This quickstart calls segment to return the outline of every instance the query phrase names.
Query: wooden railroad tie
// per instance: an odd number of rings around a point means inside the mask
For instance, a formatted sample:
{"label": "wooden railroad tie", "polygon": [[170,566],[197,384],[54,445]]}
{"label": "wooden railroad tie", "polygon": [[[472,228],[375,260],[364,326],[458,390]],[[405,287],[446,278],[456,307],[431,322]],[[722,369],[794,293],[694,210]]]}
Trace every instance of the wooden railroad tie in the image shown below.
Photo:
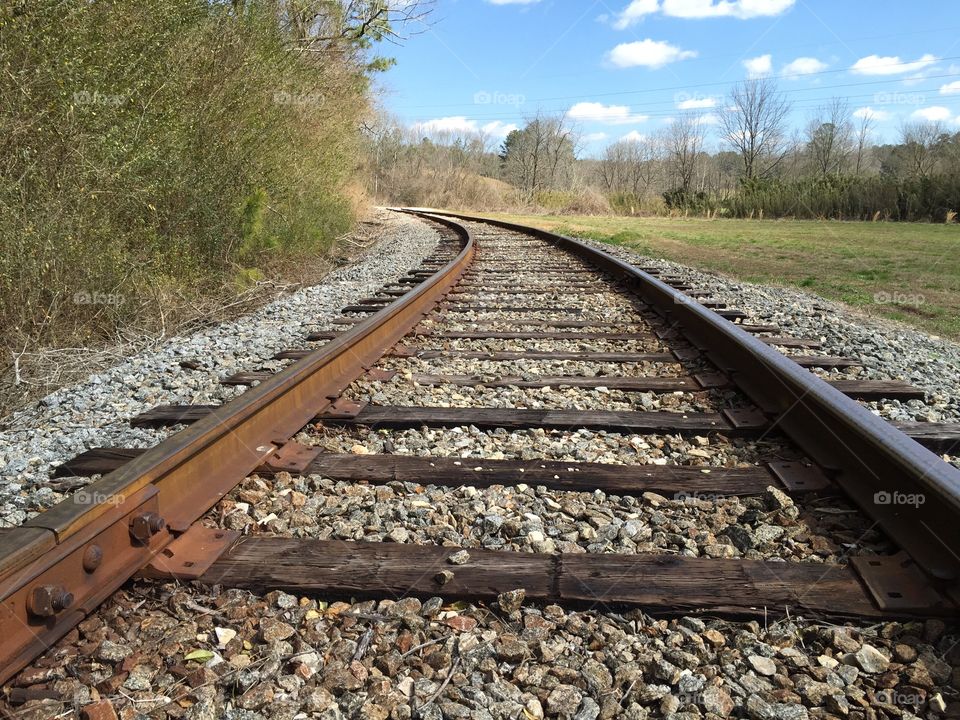
{"label": "wooden railroad tie", "polygon": [[[473,425],[482,429],[506,428],[511,429],[543,428],[560,430],[591,429],[613,432],[683,434],[720,432],[726,435],[756,436],[768,427],[768,422],[749,422],[736,429],[720,414],[701,413],[623,412],[473,408],[432,408],[377,406],[367,406],[355,417],[335,420],[321,415],[316,420],[335,423],[404,428],[425,426],[448,427]],[[956,452],[960,445],[960,424],[911,422],[898,421],[889,423],[928,449],[943,453]],[[134,427],[165,427],[196,422],[218,408],[211,405],[160,405],[135,417],[129,423]]]}
{"label": "wooden railroad tie", "polygon": [[[919,572],[906,568],[894,577],[898,587],[913,583],[919,588],[908,601],[900,599],[887,606],[859,577],[855,567],[807,562],[775,562],[759,560],[694,558],[672,554],[541,554],[468,548],[469,560],[463,565],[451,565],[447,559],[461,548],[378,542],[352,542],[251,536],[241,537],[196,578],[200,583],[246,589],[260,593],[279,589],[297,595],[310,594],[348,598],[367,597],[441,596],[447,601],[495,602],[499,593],[523,588],[527,602],[558,603],[567,607],[604,608],[638,607],[655,616],[672,616],[702,613],[734,618],[757,618],[803,612],[834,618],[880,618],[941,615],[951,616],[957,608],[928,587]],[[170,550],[176,559],[176,541]]]}
{"label": "wooden railroad tie", "polygon": [[[765,467],[723,468],[665,465],[620,465],[586,462],[576,463],[536,460],[486,460],[474,458],[405,456],[384,454],[359,455],[349,454],[329,454],[307,448],[300,457],[313,455],[313,459],[293,465],[272,460],[254,471],[264,476],[283,471],[298,475],[320,475],[334,480],[385,484],[393,481],[450,487],[512,486],[522,483],[560,491],[592,492],[599,490],[612,495],[640,495],[645,492],[653,492],[675,499],[760,495],[773,486],[795,493],[820,491],[831,486],[828,480],[817,468],[794,462],[777,462]],[[53,478],[109,474],[146,451],[138,448],[97,448],[85,452],[56,468]]]}

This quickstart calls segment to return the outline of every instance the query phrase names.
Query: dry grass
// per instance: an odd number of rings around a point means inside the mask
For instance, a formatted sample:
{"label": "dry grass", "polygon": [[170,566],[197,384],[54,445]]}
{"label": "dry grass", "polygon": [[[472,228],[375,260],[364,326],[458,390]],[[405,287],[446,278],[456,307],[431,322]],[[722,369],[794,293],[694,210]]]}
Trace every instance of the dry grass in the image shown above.
{"label": "dry grass", "polygon": [[241,316],[300,288],[320,283],[329,272],[348,263],[365,252],[378,236],[379,222],[367,219],[355,231],[341,238],[330,255],[302,255],[278,257],[265,271],[269,278],[244,287],[228,284],[187,294],[182,291],[149,298],[131,315],[134,319],[116,327],[114,336],[85,340],[64,338],[65,342],[54,346],[35,344],[21,334],[11,331],[4,340],[4,355],[0,363],[0,427],[10,413],[57,389],[82,380],[135,354],[155,348],[173,336],[189,334]]}

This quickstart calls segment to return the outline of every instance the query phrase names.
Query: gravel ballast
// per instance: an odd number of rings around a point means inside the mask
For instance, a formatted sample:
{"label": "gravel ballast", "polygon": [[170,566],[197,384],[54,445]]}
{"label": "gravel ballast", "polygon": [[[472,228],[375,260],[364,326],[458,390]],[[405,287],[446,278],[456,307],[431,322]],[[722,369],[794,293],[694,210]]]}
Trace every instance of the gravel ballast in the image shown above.
{"label": "gravel ballast", "polygon": [[[60,700],[32,700],[17,711],[27,720],[78,716],[79,707],[106,702],[125,720],[340,720],[551,719],[708,720],[731,717],[759,720],[865,720],[960,717],[960,638],[954,627],[938,619],[915,622],[828,622],[778,607],[750,622],[699,616],[659,618],[602,604],[576,610],[528,602],[521,587],[488,604],[408,597],[365,601],[314,592],[309,597],[172,583],[131,581],[14,683],[19,686],[52,690]],[[475,548],[525,552],[616,553],[842,564],[852,555],[891,552],[890,543],[871,520],[834,492],[791,497],[773,488],[752,497],[666,497],[650,492],[635,496],[553,490],[534,484],[453,488],[397,482],[375,485],[282,474],[244,479],[202,522],[243,532],[344,541],[433,544],[462,548],[447,572],[469,562]],[[336,285],[326,306],[313,295],[258,335],[263,311],[238,323],[249,339],[218,346],[222,336],[203,334],[144,362],[135,373],[124,365],[103,389],[88,384],[76,390],[78,401],[119,404],[79,430],[96,436],[58,449],[60,456],[17,471],[30,474],[29,496],[45,479],[50,465],[94,444],[153,444],[161,434],[129,431],[128,416],[159,402],[207,402],[233,396],[216,381],[229,373],[271,366],[264,359],[322,326],[339,308],[415,264],[437,236],[406,217],[391,233],[416,236],[402,260],[390,245],[390,258],[366,258],[384,273],[374,280],[358,277],[348,298]],[[586,431],[341,428],[319,424],[306,427],[294,440],[338,453],[458,457],[472,468],[497,459],[616,463],[634,466],[685,465],[709,474],[712,468],[755,466],[773,458],[795,460],[797,451],[772,433],[761,438],[687,437]],[[411,373],[488,374],[622,374],[616,363],[389,358],[379,365],[400,371],[390,382],[361,378],[347,394],[382,404],[706,411],[737,402],[737,393],[627,393],[618,391],[433,386],[414,384]],[[777,322],[786,334],[827,339],[843,332],[830,305],[796,292],[731,284],[730,296],[715,294],[752,314],[756,322]],[[469,350],[667,350],[669,342],[451,340],[423,337],[404,345]],[[184,387],[181,378],[198,377],[176,368],[184,347],[193,355],[217,359],[206,384]],[[489,250],[480,258],[495,264],[531,243],[498,240],[496,232],[474,226]],[[863,330],[895,361],[887,366],[879,356],[866,372],[891,373],[884,378],[913,378],[897,371],[898,355],[879,330]],[[50,438],[65,412],[83,418],[66,390],[41,422]],[[617,318],[639,319],[620,297],[583,295],[572,301],[617,311]],[[647,259],[706,287],[728,282],[714,276]],[[645,363],[630,366],[639,374],[687,373],[691,366]],[[851,348],[827,341],[822,352],[863,357]],[[482,299],[483,304],[514,303],[522,298],[500,294]],[[149,383],[150,399],[133,399],[141,382]],[[789,325],[789,314],[809,311],[815,316]],[[536,300],[563,306],[571,295]],[[31,440],[25,416],[19,443]],[[234,324],[222,327],[223,338],[239,332]]]}

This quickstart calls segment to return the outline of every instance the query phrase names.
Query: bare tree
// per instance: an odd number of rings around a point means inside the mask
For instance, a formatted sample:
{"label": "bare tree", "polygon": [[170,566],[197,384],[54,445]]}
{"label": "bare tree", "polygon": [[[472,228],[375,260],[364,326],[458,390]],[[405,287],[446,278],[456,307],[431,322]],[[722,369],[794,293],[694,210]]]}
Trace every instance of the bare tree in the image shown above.
{"label": "bare tree", "polygon": [[[367,49],[372,43],[386,40],[397,42],[412,34],[422,32],[434,7],[434,0],[277,0],[277,11],[280,21],[304,52],[327,52],[338,51],[345,47]],[[235,8],[243,5],[243,0],[234,0]]]}
{"label": "bare tree", "polygon": [[521,129],[511,132],[503,143],[501,155],[505,177],[517,187],[529,201],[541,190],[568,186],[572,174],[578,137],[564,115],[544,116],[538,114]]}
{"label": "bare tree", "polygon": [[901,139],[901,148],[909,175],[919,179],[926,179],[933,173],[938,164],[936,149],[945,131],[943,125],[938,122],[918,122],[903,124],[900,129]]}
{"label": "bare tree", "polygon": [[854,133],[849,106],[845,101],[839,98],[834,98],[826,105],[820,107],[808,124],[806,130],[806,145],[815,170],[820,175],[841,174],[854,149],[853,137]]}
{"label": "bare tree", "polygon": [[863,112],[859,123],[855,129],[855,174],[859,176],[863,170],[866,163],[866,157],[869,150],[870,136],[873,126],[873,117],[870,112]]}
{"label": "bare tree", "polygon": [[599,174],[601,181],[608,192],[618,192],[629,193],[638,199],[646,196],[659,171],[659,143],[650,138],[623,140],[613,143],[606,148],[604,155],[599,164]]}
{"label": "bare tree", "polygon": [[667,164],[677,186],[686,193],[690,191],[696,174],[704,144],[705,134],[701,116],[687,114],[675,119],[661,135]]}
{"label": "bare tree", "polygon": [[776,170],[789,150],[787,119],[791,106],[771,78],[758,78],[745,81],[732,89],[726,106],[719,114],[723,139],[742,157],[744,178],[767,177]]}

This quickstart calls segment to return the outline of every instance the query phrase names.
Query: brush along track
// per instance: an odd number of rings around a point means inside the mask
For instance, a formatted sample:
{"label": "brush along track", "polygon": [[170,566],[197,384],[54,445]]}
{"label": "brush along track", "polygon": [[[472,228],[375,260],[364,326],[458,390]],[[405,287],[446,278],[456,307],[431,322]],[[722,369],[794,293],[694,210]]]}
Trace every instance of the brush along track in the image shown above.
{"label": "brush along track", "polygon": [[[456,715],[458,706],[515,718],[522,693],[488,688],[486,704],[449,680],[490,658],[522,667],[530,647],[511,650],[495,639],[506,630],[565,628],[591,617],[606,625],[624,605],[667,616],[697,612],[738,618],[797,612],[846,617],[951,616],[950,582],[933,583],[912,563],[867,560],[893,557],[898,547],[877,529],[877,522],[894,535],[905,520],[868,505],[865,515],[842,497],[861,486],[903,493],[876,477],[850,479],[851,464],[816,466],[806,460],[820,453],[788,415],[806,402],[856,412],[838,393],[866,397],[917,392],[900,384],[849,383],[833,392],[813,383],[783,412],[792,371],[779,379],[785,386],[763,399],[754,383],[779,369],[766,346],[793,347],[807,367],[843,363],[845,358],[815,358],[816,342],[779,335],[777,328],[743,326],[733,337],[760,359],[734,366],[724,337],[713,348],[702,342],[712,327],[700,307],[710,299],[680,297],[651,278],[652,295],[608,260],[602,273],[591,262],[523,232],[472,224],[478,255],[453,291],[386,357],[353,364],[370,371],[339,392],[336,403],[299,401],[319,417],[287,444],[277,443],[259,458],[258,475],[248,478],[155,559],[148,573],[261,592],[278,589],[309,595],[497,601],[502,617],[409,600],[352,606],[348,611],[371,624],[345,651],[311,663],[298,662],[301,645],[279,653],[308,680],[322,670],[321,688],[348,705],[375,672],[382,695],[409,696],[409,713]],[[552,715],[594,717],[649,704],[724,708],[728,700],[760,712],[775,701],[764,686],[780,669],[767,648],[744,657],[758,683],[736,689],[680,669],[692,660],[650,656],[650,675],[617,682],[620,694],[611,706],[614,667],[579,674],[562,662],[545,690],[520,704],[536,718],[538,704]],[[397,675],[400,664],[367,656],[373,631],[380,654],[414,642],[377,624],[394,615],[417,633],[459,632],[441,642],[448,654],[418,668],[409,688]],[[927,478],[899,478],[924,484],[948,508],[955,472],[904,438],[894,451],[928,470]],[[329,610],[272,595],[290,630],[314,621],[310,637],[325,629],[355,637]],[[120,449],[90,453],[69,464],[68,473],[128,473],[150,456]],[[443,263],[439,258],[407,281],[351,308],[335,331],[313,337],[343,345],[337,330],[384,307]],[[186,421],[210,427],[211,407],[165,407],[133,419],[142,426],[165,426]],[[282,685],[275,675],[244,688],[239,706],[266,712],[266,690]],[[594,609],[588,614],[516,608],[521,587],[529,600]],[[176,502],[195,505],[194,518],[218,499],[196,482]],[[944,574],[949,561],[914,539],[915,557],[926,569]],[[815,445],[850,447],[836,434],[836,418],[823,417]],[[693,617],[684,626],[716,649],[727,643]],[[950,442],[950,428],[910,428],[927,443]],[[675,625],[652,624],[647,634],[678,646]],[[226,382],[275,386],[277,381],[255,370]],[[943,522],[912,506],[894,508],[911,522]],[[226,642],[230,672],[241,672],[245,651]],[[860,643],[851,668],[882,662]],[[206,545],[242,532],[244,539],[210,553]],[[227,592],[217,606],[231,619],[237,595]],[[284,643],[291,636],[273,637],[261,618],[258,639]],[[756,348],[741,338],[748,332],[764,340]],[[557,650],[538,648],[547,667]],[[387,712],[403,717],[402,704],[393,703]],[[272,439],[280,442],[297,430],[292,427]],[[824,691],[822,702],[843,702]]]}

